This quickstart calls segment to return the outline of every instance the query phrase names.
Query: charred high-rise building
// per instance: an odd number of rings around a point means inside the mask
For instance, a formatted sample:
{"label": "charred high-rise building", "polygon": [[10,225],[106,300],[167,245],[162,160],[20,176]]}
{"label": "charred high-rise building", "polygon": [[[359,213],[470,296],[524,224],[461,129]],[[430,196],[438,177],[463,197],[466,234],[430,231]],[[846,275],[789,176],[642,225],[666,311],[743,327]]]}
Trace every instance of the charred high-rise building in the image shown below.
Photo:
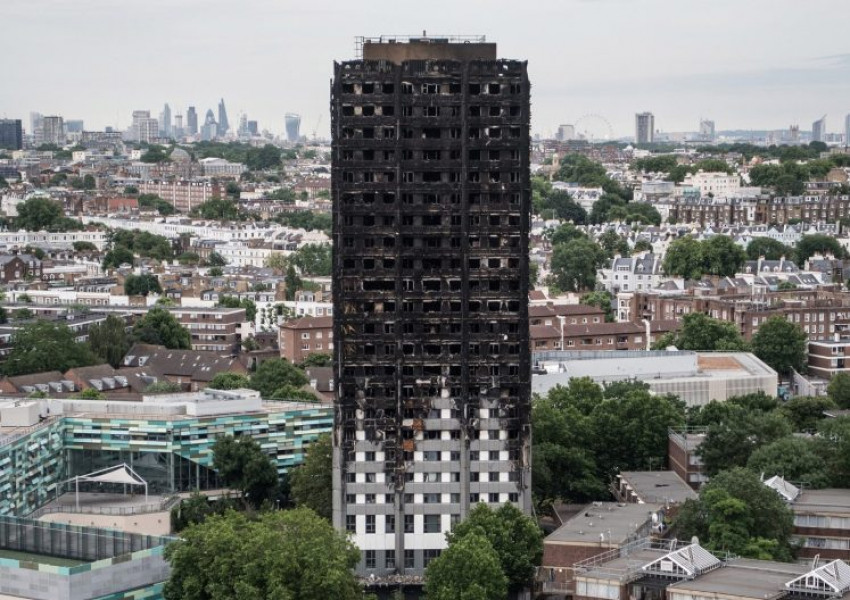
{"label": "charred high-rise building", "polygon": [[334,524],[352,533],[363,554],[358,572],[381,579],[403,574],[416,577],[445,546],[445,533],[479,501],[495,505],[508,502],[530,511],[530,368],[528,314],[528,241],[530,206],[529,146],[530,92],[526,61],[497,59],[496,45],[480,39],[384,39],[361,39],[362,58],[335,64],[331,101],[332,145],[334,349],[337,393],[334,436]]}

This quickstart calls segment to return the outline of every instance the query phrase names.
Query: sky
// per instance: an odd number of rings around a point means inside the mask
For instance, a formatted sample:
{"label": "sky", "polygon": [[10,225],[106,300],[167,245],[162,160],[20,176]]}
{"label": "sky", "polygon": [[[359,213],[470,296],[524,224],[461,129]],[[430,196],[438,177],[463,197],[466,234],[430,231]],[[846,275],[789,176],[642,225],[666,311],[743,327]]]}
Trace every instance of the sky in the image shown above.
{"label": "sky", "polygon": [[527,60],[532,84],[532,132],[550,136],[560,124],[576,124],[578,131],[597,137],[634,135],[634,113],[652,111],[658,131],[695,131],[701,118],[713,119],[718,129],[782,129],[796,123],[804,130],[826,113],[828,132],[843,132],[844,117],[850,112],[850,2],[846,0],[407,0],[235,0],[2,0],[3,32],[0,36],[0,118],[21,118],[28,129],[30,111],[84,120],[87,130],[129,127],[132,110],[148,110],[156,117],[167,101],[175,114],[195,105],[200,119],[224,97],[232,127],[243,112],[273,133],[283,132],[285,112],[302,114],[302,134],[328,136],[329,85],[334,60],[354,59],[355,36],[442,34],[481,35],[498,44],[500,57]]}

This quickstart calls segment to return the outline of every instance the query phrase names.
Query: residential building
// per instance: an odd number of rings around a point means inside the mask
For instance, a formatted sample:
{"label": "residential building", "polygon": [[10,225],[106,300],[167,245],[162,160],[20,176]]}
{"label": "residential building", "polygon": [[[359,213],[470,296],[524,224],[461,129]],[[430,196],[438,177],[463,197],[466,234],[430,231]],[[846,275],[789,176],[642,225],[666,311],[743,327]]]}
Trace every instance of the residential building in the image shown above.
{"label": "residential building", "polygon": [[42,279],[43,271],[42,261],[32,255],[24,254],[18,255],[2,254],[0,257],[0,282],[5,283],[16,280],[33,279]]}
{"label": "residential building", "polygon": [[683,186],[698,188],[701,196],[724,197],[734,196],[740,190],[740,176],[737,174],[728,175],[730,174],[719,172],[700,172],[692,174],[686,176],[682,183]]}
{"label": "residential building", "polygon": [[836,334],[836,340],[810,341],[808,345],[808,366],[807,373],[811,376],[829,380],[839,373],[850,373],[850,361],[845,361],[850,355],[850,340],[841,338]]}
{"label": "residential building", "polygon": [[534,353],[533,358],[537,370],[532,380],[533,393],[544,395],[557,385],[566,386],[572,378],[588,377],[599,384],[634,379],[646,383],[654,394],[675,394],[688,406],[699,406],[714,401],[724,401],[731,397],[761,392],[771,396],[777,396],[778,374],[754,355],[744,352],[640,351],[599,351],[559,351]]}
{"label": "residential building", "polygon": [[702,484],[708,480],[708,476],[703,473],[703,465],[702,460],[697,451],[700,445],[705,438],[706,432],[705,428],[690,428],[692,429],[668,430],[668,450],[667,459],[669,468],[674,472],[693,489],[698,490]]}
{"label": "residential building", "polygon": [[197,180],[150,180],[138,182],[138,187],[141,194],[155,194],[173,206],[180,212],[186,213],[215,196],[220,196],[222,191],[218,183],[199,179]]}
{"label": "residential building", "polygon": [[281,357],[294,364],[300,364],[312,353],[333,354],[333,316],[318,317],[306,316],[301,318],[285,322],[280,326],[279,335],[279,345]]}
{"label": "residential building", "polygon": [[0,149],[13,150],[21,150],[23,147],[23,136],[22,123],[20,119],[0,119]]}
{"label": "residential building", "polygon": [[287,140],[293,143],[300,140],[300,130],[301,116],[297,114],[287,113],[285,116],[285,124]]}
{"label": "residential building", "polygon": [[[566,318],[562,328],[560,322],[553,325],[531,325],[530,330],[531,351],[537,353],[563,349],[571,351],[633,350],[647,350],[646,326],[642,323],[622,322],[610,323],[603,320],[590,324],[580,325],[567,324]],[[649,345],[653,344],[662,335],[679,329],[680,324],[675,321],[650,323]]]}
{"label": "residential building", "polygon": [[239,163],[233,163],[221,158],[210,157],[199,160],[204,176],[209,177],[223,177],[238,178],[243,172],[247,171],[247,167],[243,164]]}
{"label": "residential building", "polygon": [[225,355],[213,351],[169,349],[162,346],[137,343],[129,349],[122,365],[129,368],[137,367],[145,369],[159,380],[169,381],[180,385],[186,391],[195,392],[204,389],[218,373],[248,374],[248,369],[237,356]]}
{"label": "residential building", "polygon": [[362,39],[362,59],[335,64],[332,92],[332,195],[334,206],[334,349],[337,374],[334,447],[334,525],[350,532],[363,554],[357,572],[378,579],[402,576],[415,583],[446,544],[445,533],[479,501],[495,505],[510,502],[530,512],[530,370],[528,326],[528,240],[530,205],[529,150],[530,92],[526,62],[497,59],[496,45],[481,38]]}
{"label": "residential building", "polygon": [[627,257],[615,256],[611,261],[609,268],[598,269],[597,280],[604,289],[614,295],[624,292],[634,291],[651,290],[657,287],[662,278],[661,259],[649,251],[643,254]]}
{"label": "residential building", "polygon": [[826,114],[820,119],[813,122],[812,127],[812,133],[811,140],[821,142],[825,141],[826,133]]}
{"label": "residential building", "polygon": [[654,125],[654,115],[649,112],[645,112],[641,113],[637,113],[635,117],[635,142],[638,144],[649,144],[653,143],[654,139],[655,126]]}
{"label": "residential building", "polygon": [[159,124],[158,120],[150,117],[150,111],[144,110],[137,110],[132,113],[133,118],[130,135],[132,141],[149,143],[157,139],[159,135]]}
{"label": "residential building", "polygon": [[668,507],[680,505],[687,500],[696,500],[698,496],[692,488],[674,471],[657,470],[659,471],[621,471],[612,485],[612,491],[616,499],[620,502],[638,504],[656,504]]}

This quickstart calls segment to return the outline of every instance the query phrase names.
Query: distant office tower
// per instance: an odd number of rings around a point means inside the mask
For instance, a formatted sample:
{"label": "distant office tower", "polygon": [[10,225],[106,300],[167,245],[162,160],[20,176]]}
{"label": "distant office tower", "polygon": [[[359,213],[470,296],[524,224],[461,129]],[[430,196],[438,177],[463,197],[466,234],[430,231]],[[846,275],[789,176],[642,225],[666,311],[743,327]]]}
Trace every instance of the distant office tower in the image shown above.
{"label": "distant office tower", "polygon": [[229,130],[229,124],[223,98],[222,98],[218,106],[218,120],[217,127],[218,135],[222,136],[226,135]]}
{"label": "distant office tower", "polygon": [[704,119],[700,121],[700,137],[704,140],[710,141],[715,139],[715,122],[712,120],[708,120]]}
{"label": "distant office tower", "polygon": [[251,136],[258,136],[258,122],[255,120],[247,120],[247,126],[248,134]]}
{"label": "distant office tower", "polygon": [[169,104],[165,103],[163,110],[160,114],[159,123],[159,130],[161,137],[168,138],[172,136],[172,113]]}
{"label": "distant office tower", "polygon": [[149,143],[157,138],[159,134],[159,124],[158,120],[150,117],[150,111],[146,110],[133,111],[133,119],[130,138],[134,141],[139,142],[144,142]]}
{"label": "distant office tower", "polygon": [[84,129],[84,120],[68,120],[64,122],[65,126],[65,130],[67,134],[74,133],[81,133]]}
{"label": "distant office tower", "polygon": [[19,150],[23,148],[23,132],[21,120],[7,119],[0,119],[0,149],[15,150]]}
{"label": "distant office tower", "polygon": [[845,116],[844,139],[844,143],[845,147],[850,146],[850,114]]}
{"label": "distant office tower", "polygon": [[363,59],[335,64],[331,96],[332,186],[335,243],[333,260],[334,346],[337,388],[334,442],[333,518],[336,527],[350,532],[363,553],[358,572],[375,578],[405,576],[415,581],[447,544],[444,535],[480,501],[494,507],[509,502],[530,513],[530,358],[528,312],[528,278],[530,103],[527,62],[497,59],[496,45],[479,38],[467,44],[444,38],[363,42]]}
{"label": "distant office tower", "polygon": [[789,125],[789,136],[791,143],[795,143],[799,142],[800,137],[799,132],[799,125]]}
{"label": "distant office tower", "polygon": [[60,116],[44,116],[42,123],[42,143],[63,146],[66,140],[66,135],[64,125],[64,119]]}
{"label": "distant office tower", "polygon": [[635,141],[638,144],[648,144],[653,143],[654,137],[654,115],[648,111],[643,113],[637,113],[635,119],[636,126]]}
{"label": "distant office tower", "polygon": [[184,137],[183,122],[183,115],[179,113],[175,113],[174,118],[173,137],[176,139],[180,139]]}
{"label": "distant office tower", "polygon": [[189,136],[194,136],[198,134],[198,118],[196,110],[194,106],[190,106],[187,111],[187,132]]}
{"label": "distant office tower", "polygon": [[826,135],[826,114],[822,118],[812,123],[812,141],[824,142]]}
{"label": "distant office tower", "polygon": [[204,141],[208,141],[213,140],[218,137],[219,133],[218,125],[215,120],[215,116],[211,108],[209,109],[206,114],[204,125],[201,128],[201,139]]}
{"label": "distant office tower", "polygon": [[240,116],[239,123],[237,131],[237,135],[240,137],[245,137],[248,135],[247,122],[247,116],[244,112]]}
{"label": "distant office tower", "polygon": [[289,113],[285,115],[285,126],[288,142],[297,142],[300,138],[300,125],[301,119],[300,115]]}
{"label": "distant office tower", "polygon": [[29,133],[32,135],[35,135],[36,131],[42,129],[43,123],[43,114],[36,112],[30,112],[30,129]]}
{"label": "distant office tower", "polygon": [[575,129],[574,125],[570,124],[563,124],[559,126],[557,133],[557,139],[560,141],[569,141],[575,139]]}

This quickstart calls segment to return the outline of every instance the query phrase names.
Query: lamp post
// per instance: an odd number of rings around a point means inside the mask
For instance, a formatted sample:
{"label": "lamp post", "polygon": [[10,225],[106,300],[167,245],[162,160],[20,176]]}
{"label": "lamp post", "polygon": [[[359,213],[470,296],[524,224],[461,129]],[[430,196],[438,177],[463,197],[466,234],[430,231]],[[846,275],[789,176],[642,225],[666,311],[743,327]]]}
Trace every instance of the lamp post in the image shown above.
{"label": "lamp post", "polygon": [[564,327],[566,316],[561,315],[557,315],[557,317],[560,322],[560,350],[564,352]]}

